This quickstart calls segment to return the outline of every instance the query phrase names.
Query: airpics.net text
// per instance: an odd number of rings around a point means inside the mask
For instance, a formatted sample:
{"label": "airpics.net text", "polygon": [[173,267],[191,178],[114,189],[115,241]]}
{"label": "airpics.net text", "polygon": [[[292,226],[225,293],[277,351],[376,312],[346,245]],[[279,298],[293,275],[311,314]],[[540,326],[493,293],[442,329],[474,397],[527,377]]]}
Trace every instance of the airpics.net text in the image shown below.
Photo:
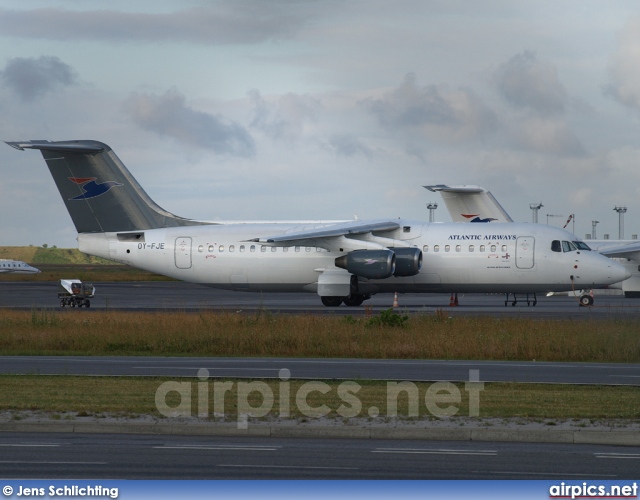
{"label": "airpics.net text", "polygon": [[[479,416],[480,393],[484,388],[484,383],[479,381],[479,370],[469,370],[469,377],[462,392],[456,384],[446,381],[430,382],[422,392],[416,383],[407,381],[386,381],[385,413],[381,415],[380,406],[372,405],[363,411],[363,404],[357,393],[363,388],[357,381],[344,381],[335,387],[321,381],[307,381],[298,386],[292,392],[291,373],[287,368],[280,369],[277,383],[277,397],[272,387],[263,380],[243,381],[211,380],[208,369],[201,368],[197,374],[199,381],[169,381],[161,383],[156,391],[155,400],[157,411],[165,417],[196,417],[204,419],[213,417],[223,419],[227,416],[226,405],[231,404],[237,417],[238,428],[247,428],[249,418],[262,418],[272,414],[280,418],[290,418],[294,409],[306,418],[324,418],[335,409],[335,414],[343,418],[352,418],[364,415],[372,418],[383,417],[398,417],[399,402],[402,398],[406,405],[406,417],[419,417],[422,403],[430,416],[443,418],[457,415],[463,402],[463,392],[468,400],[468,416]],[[313,404],[309,402],[309,396],[315,393],[328,397],[334,389],[339,399],[331,398],[336,407],[332,408],[315,397]]]}

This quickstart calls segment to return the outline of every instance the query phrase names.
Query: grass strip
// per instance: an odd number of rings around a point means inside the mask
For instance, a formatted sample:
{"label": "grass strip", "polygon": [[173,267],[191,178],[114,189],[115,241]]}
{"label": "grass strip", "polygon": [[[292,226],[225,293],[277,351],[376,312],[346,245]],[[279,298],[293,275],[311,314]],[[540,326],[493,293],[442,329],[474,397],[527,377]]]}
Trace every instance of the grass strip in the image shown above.
{"label": "grass strip", "polygon": [[[238,406],[243,407],[245,397],[251,407],[269,409],[263,418],[278,417],[283,404],[288,404],[290,418],[312,421],[315,416],[298,407],[297,397],[305,393],[304,399],[311,408],[321,408],[324,404],[329,409],[328,418],[344,418],[345,411],[351,417],[371,417],[370,409],[375,406],[380,416],[374,421],[393,416],[393,408],[396,404],[399,417],[436,418],[426,403],[428,391],[445,388],[429,383],[408,383],[418,396],[416,407],[409,404],[416,401],[407,391],[396,397],[394,382],[362,381],[336,381],[322,382],[266,380],[210,380],[203,382],[196,379],[140,378],[119,377],[45,376],[27,376],[3,375],[0,379],[0,410],[12,410],[18,420],[20,411],[38,411],[57,414],[74,412],[79,416],[121,416],[150,415],[164,417],[156,406],[156,394],[169,408],[178,408],[184,403],[190,414],[196,417],[202,409],[202,398],[208,397],[207,414],[213,418],[216,397],[224,396],[223,417],[233,420],[237,418]],[[627,386],[590,386],[501,383],[485,383],[483,389],[479,391],[479,418],[588,419],[595,421],[606,419],[622,419],[634,421],[640,420],[640,388]],[[439,392],[441,399],[437,404],[440,408],[457,407],[456,416],[466,417],[470,415],[470,393],[464,384],[450,384],[444,392]],[[448,395],[457,391],[460,395],[460,401],[444,401]],[[179,384],[182,392],[167,391],[167,384]],[[273,394],[273,402],[270,407],[265,395]],[[310,383],[315,385],[316,390],[310,391]],[[387,406],[388,395],[392,406]],[[188,387],[190,392],[189,397],[185,391]],[[417,407],[417,416],[413,411]]]}
{"label": "grass strip", "polygon": [[204,311],[198,313],[170,312],[81,311],[77,310],[53,311],[40,310],[24,311],[5,310],[0,318],[0,355],[112,355],[280,357],[359,358],[386,359],[447,359],[609,362],[640,363],[640,321],[634,319],[573,321],[567,320],[460,316],[451,318],[446,314],[414,314],[399,322],[379,321],[387,312],[368,318],[365,310],[353,316],[278,315],[266,312],[250,315]]}

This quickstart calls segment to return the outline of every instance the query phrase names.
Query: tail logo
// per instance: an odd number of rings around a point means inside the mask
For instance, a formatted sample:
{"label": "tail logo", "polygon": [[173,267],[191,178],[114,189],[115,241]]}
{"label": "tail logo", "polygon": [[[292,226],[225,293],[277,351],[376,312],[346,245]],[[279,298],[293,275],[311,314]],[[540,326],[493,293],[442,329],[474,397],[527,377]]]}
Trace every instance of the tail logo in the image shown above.
{"label": "tail logo", "polygon": [[494,218],[490,218],[492,217],[485,218],[481,218],[480,219],[479,214],[461,214],[461,216],[467,218],[467,219],[471,219],[470,222],[474,223],[481,222],[485,222],[483,223],[494,221],[498,219]]}
{"label": "tail logo", "polygon": [[101,183],[97,183],[95,177],[89,178],[82,178],[70,177],[69,180],[82,187],[84,191],[83,193],[69,200],[84,200],[93,198],[101,195],[105,193],[115,186],[122,186],[123,184],[113,181],[108,181]]}

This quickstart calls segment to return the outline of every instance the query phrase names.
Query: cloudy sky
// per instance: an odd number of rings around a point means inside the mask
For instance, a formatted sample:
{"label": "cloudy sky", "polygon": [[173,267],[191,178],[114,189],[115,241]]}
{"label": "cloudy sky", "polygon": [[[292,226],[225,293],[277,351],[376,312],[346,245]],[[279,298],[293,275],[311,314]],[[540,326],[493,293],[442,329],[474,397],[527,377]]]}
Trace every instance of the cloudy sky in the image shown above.
{"label": "cloudy sky", "polygon": [[[179,0],[127,1],[67,0],[0,0],[0,140],[97,139],[110,145],[159,205],[181,216],[202,219],[335,219],[401,217],[428,220],[427,202],[441,199],[420,186],[435,183],[478,184],[490,189],[516,221],[531,221],[530,203],[541,201],[540,222],[562,226],[570,213],[576,213],[575,234],[591,233],[591,220],[599,220],[598,235],[619,233],[614,205],[627,205],[625,236],[640,232],[640,7],[637,1],[539,1],[489,0],[481,2],[445,0]],[[42,245],[75,246],[75,230],[38,151],[19,152],[2,144],[0,151],[1,245]],[[442,203],[435,220],[451,221]]]}

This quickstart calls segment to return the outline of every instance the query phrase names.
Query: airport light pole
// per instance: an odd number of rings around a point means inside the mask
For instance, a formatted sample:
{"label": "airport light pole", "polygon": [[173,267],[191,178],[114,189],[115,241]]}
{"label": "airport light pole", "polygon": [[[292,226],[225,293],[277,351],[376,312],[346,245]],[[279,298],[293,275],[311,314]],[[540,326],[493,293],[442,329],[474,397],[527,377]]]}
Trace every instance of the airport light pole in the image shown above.
{"label": "airport light pole", "polygon": [[620,240],[624,239],[624,215],[627,211],[627,207],[620,206],[616,206],[613,210],[617,212],[619,216],[619,238]]}
{"label": "airport light pole", "polygon": [[599,222],[600,221],[594,220],[592,222],[592,239],[596,239],[596,226]]}
{"label": "airport light pole", "polygon": [[532,203],[531,205],[530,203],[530,208],[532,211],[532,223],[538,223],[538,213],[539,209],[543,207],[543,203]]}
{"label": "airport light pole", "polygon": [[434,222],[434,213],[438,206],[438,204],[434,202],[430,202],[426,204],[429,211],[429,223]]}
{"label": "airport light pole", "polygon": [[563,215],[551,214],[546,214],[547,220],[547,225],[549,225],[549,218],[552,217],[563,217]]}

